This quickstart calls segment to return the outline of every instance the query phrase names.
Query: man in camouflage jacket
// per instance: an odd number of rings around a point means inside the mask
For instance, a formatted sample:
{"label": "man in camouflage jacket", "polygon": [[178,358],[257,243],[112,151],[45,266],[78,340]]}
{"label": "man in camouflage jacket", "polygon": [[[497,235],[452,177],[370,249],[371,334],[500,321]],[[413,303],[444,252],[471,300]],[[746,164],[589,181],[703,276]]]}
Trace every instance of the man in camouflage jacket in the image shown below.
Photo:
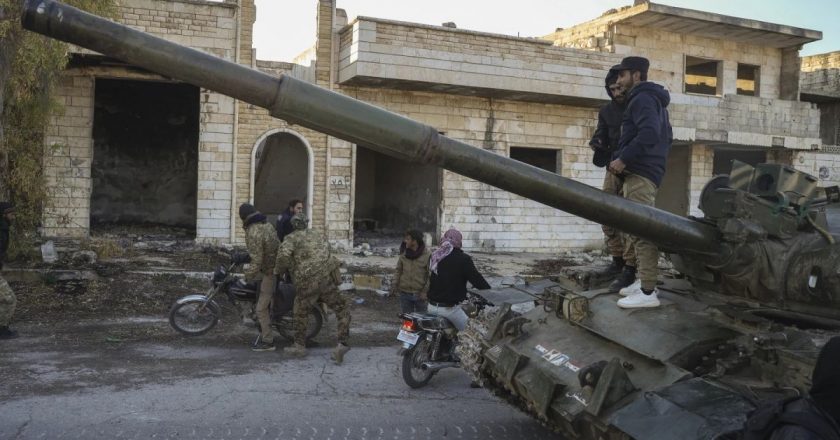
{"label": "man in camouflage jacket", "polygon": [[274,275],[282,274],[289,269],[295,285],[296,295],[294,306],[294,345],[283,350],[285,354],[297,357],[306,356],[305,340],[308,311],[320,300],[336,313],[337,320],[337,335],[338,343],[332,356],[337,365],[342,363],[344,355],[350,349],[347,342],[349,335],[350,316],[347,301],[341,297],[337,287],[340,280],[339,262],[330,252],[329,244],[321,233],[307,228],[308,220],[305,214],[300,213],[293,216],[291,220],[294,231],[285,237],[277,253]]}
{"label": "man in camouflage jacket", "polygon": [[239,214],[246,232],[246,246],[251,258],[251,262],[245,273],[246,280],[250,282],[260,280],[260,290],[255,312],[260,326],[260,337],[252,347],[252,351],[275,351],[271,323],[270,308],[276,284],[276,278],[273,272],[273,267],[276,257],[279,244],[276,231],[272,225],[266,221],[266,216],[259,212],[252,204],[242,204],[239,209]]}

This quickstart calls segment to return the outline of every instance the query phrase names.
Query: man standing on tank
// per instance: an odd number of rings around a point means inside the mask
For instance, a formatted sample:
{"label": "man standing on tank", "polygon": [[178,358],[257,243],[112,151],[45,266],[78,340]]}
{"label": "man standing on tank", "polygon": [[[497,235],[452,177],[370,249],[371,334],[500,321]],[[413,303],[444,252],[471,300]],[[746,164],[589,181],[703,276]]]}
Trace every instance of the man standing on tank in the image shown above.
{"label": "man standing on tank", "polygon": [[[616,65],[609,70],[605,80],[605,89],[612,100],[599,109],[597,127],[589,144],[593,151],[593,164],[599,167],[606,167],[612,160],[617,159],[622,118],[625,108],[625,97],[624,90],[617,82],[620,65]],[[632,252],[626,254],[623,237],[619,231],[612,227],[603,225],[602,229],[605,236],[605,242],[612,258],[612,262],[604,274],[615,275],[622,272],[625,266],[636,267],[635,256]],[[606,172],[603,185],[603,191],[612,194],[621,196],[623,182],[620,177],[610,172]]]}
{"label": "man standing on tank", "polygon": [[[666,163],[672,141],[672,130],[667,109],[670,99],[669,93],[663,86],[647,81],[649,62],[645,57],[625,57],[617,68],[619,75],[617,82],[625,91],[627,98],[627,107],[623,116],[618,156],[609,165],[609,170],[623,179],[623,195],[626,199],[651,206],[655,204],[656,194],[665,172]],[[625,245],[629,251],[634,252],[638,269],[627,266],[611,286],[612,291],[618,290],[623,297],[618,302],[619,307],[626,308],[656,307],[660,305],[657,289],[659,251],[654,244],[635,236],[627,235]]]}

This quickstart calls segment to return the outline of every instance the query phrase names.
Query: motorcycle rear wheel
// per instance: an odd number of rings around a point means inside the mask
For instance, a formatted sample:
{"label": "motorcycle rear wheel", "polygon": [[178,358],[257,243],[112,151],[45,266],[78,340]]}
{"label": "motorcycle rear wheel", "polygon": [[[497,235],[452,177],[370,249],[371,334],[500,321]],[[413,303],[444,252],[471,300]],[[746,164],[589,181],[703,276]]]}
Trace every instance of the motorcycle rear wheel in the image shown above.
{"label": "motorcycle rear wheel", "polygon": [[420,388],[426,385],[434,375],[435,371],[423,370],[421,366],[424,362],[430,361],[430,342],[424,338],[411,348],[404,353],[402,363],[402,375],[405,383],[412,388]]}
{"label": "motorcycle rear wheel", "polygon": [[[274,327],[282,337],[290,341],[294,341],[294,320],[291,311],[278,319],[276,317],[272,324]],[[312,307],[308,314],[306,338],[307,342],[316,337],[322,328],[323,324],[323,317],[321,313],[316,307]]]}
{"label": "motorcycle rear wheel", "polygon": [[207,303],[202,299],[195,299],[180,303],[176,303],[171,309],[169,315],[169,323],[175,330],[187,336],[198,336],[204,334],[213,328],[218,322],[221,312],[220,308],[214,303]]}

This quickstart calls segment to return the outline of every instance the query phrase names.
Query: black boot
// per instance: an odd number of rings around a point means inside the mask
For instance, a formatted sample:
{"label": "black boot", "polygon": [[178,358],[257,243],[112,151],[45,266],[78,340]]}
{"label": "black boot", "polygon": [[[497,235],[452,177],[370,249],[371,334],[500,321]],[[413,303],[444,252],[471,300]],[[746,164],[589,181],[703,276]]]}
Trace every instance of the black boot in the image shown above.
{"label": "black boot", "polygon": [[13,339],[18,337],[18,333],[14,330],[11,329],[7,326],[0,326],[0,339]]}
{"label": "black boot", "polygon": [[612,263],[603,270],[602,273],[603,276],[612,276],[621,273],[625,265],[625,261],[624,261],[623,257],[617,256],[619,257],[613,256],[612,259]]}
{"label": "black boot", "polygon": [[630,285],[635,281],[636,277],[636,268],[632,266],[624,266],[624,269],[612,283],[610,284],[609,289],[610,292],[617,292],[621,289]]}

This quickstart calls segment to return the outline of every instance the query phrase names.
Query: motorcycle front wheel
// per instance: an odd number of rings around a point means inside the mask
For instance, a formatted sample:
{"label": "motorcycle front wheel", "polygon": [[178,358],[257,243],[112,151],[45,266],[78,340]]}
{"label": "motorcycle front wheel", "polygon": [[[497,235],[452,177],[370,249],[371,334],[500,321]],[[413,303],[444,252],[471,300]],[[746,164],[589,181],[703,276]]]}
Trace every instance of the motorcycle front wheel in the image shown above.
{"label": "motorcycle front wheel", "polygon": [[423,338],[413,347],[404,353],[402,363],[402,375],[405,383],[412,388],[420,388],[426,385],[431,379],[435,372],[422,369],[422,363],[430,361],[431,346],[429,341]]}
{"label": "motorcycle front wheel", "polygon": [[[281,336],[290,341],[294,341],[294,321],[292,311],[278,318],[275,317],[272,324]],[[320,311],[315,307],[313,306],[307,315],[307,320],[306,341],[309,341],[317,336],[323,325],[323,318]]]}
{"label": "motorcycle front wheel", "polygon": [[204,299],[195,299],[175,304],[171,309],[169,315],[169,320],[170,324],[174,329],[183,334],[189,336],[196,336],[204,334],[213,328],[218,322],[221,312],[218,306],[214,302],[207,303]]}

